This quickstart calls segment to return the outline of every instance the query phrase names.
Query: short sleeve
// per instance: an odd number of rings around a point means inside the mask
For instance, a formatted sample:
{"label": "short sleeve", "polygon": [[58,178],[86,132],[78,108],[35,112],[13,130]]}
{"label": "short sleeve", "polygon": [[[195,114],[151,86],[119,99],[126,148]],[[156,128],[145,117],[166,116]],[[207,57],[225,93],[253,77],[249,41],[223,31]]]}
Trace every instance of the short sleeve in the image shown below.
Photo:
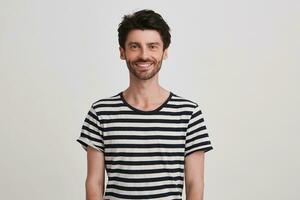
{"label": "short sleeve", "polygon": [[207,129],[202,112],[199,107],[198,104],[194,109],[193,113],[189,121],[186,134],[185,149],[185,156],[187,156],[196,151],[202,151],[206,152],[211,150],[213,149],[208,133]]}
{"label": "short sleeve", "polygon": [[85,150],[87,150],[87,147],[90,146],[96,150],[104,152],[103,134],[99,119],[93,106],[93,104],[87,114],[81,129],[81,132],[79,137],[76,141],[80,143]]}

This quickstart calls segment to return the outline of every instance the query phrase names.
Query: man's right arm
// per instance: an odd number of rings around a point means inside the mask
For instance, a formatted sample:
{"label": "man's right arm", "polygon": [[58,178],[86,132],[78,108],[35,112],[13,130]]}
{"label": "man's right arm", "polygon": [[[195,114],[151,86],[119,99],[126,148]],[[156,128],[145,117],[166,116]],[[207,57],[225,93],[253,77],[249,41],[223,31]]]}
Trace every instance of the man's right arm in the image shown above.
{"label": "man's right arm", "polygon": [[97,150],[89,146],[88,145],[87,152],[87,176],[85,184],[86,190],[86,200],[103,200],[104,189],[105,187],[105,170],[104,153]]}

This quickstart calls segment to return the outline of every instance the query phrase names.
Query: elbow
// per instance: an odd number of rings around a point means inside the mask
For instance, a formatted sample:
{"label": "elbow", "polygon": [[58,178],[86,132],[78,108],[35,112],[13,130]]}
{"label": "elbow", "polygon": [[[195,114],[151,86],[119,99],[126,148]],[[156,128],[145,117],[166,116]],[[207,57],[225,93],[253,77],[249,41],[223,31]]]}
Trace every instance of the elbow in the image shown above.
{"label": "elbow", "polygon": [[86,193],[86,198],[87,200],[102,199],[102,198],[104,191],[104,185],[100,182],[102,181],[95,180],[88,177],[87,178],[85,183]]}
{"label": "elbow", "polygon": [[186,186],[186,194],[187,200],[203,200],[204,188],[204,182],[202,181],[198,181],[196,182],[187,183]]}
{"label": "elbow", "polygon": [[186,183],[186,188],[188,189],[203,188],[204,188],[204,180],[202,179],[194,179],[192,180],[184,182]]}

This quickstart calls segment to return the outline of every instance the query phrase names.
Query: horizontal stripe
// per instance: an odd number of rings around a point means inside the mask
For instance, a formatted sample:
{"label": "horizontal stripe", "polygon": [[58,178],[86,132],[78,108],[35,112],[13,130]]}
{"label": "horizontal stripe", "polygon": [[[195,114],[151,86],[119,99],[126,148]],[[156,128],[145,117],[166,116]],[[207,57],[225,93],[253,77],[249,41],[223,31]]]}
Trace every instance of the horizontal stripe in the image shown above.
{"label": "horizontal stripe", "polygon": [[196,149],[192,149],[194,150],[187,151],[185,157],[191,154],[196,151],[202,151],[206,152],[213,149],[213,147],[209,146],[207,147]]}
{"label": "horizontal stripe", "polygon": [[167,164],[171,165],[172,164],[183,164],[184,162],[185,161],[177,160],[170,160],[172,161],[166,160],[149,161],[127,161],[119,160],[115,161],[105,160],[105,163],[109,165],[110,164],[118,165],[116,164],[123,165],[153,165],[160,164],[162,165]]}
{"label": "horizontal stripe", "polygon": [[186,128],[182,128],[178,127],[177,128],[169,127],[111,127],[109,128],[103,128],[102,130],[103,132],[116,131],[170,131],[179,132],[186,131]]}
{"label": "horizontal stripe", "polygon": [[157,135],[111,135],[109,136],[103,136],[104,140],[113,140],[115,139],[120,140],[125,139],[142,140],[156,139],[167,140],[181,140],[185,139],[185,136],[175,136]]}
{"label": "horizontal stripe", "polygon": [[[132,111],[97,111],[97,115],[118,115],[122,114],[135,115],[145,115],[145,113],[139,113]],[[158,113],[148,113],[151,115],[168,115],[172,116],[173,114],[173,116],[188,115],[192,113],[190,111],[174,112],[166,112],[162,111]]]}
{"label": "horizontal stripe", "polygon": [[190,146],[186,148],[186,151],[189,151],[194,148],[200,146],[210,145],[212,143],[210,141],[206,141],[204,142],[198,143]]}
{"label": "horizontal stripe", "polygon": [[144,157],[161,156],[171,157],[174,156],[182,156],[185,154],[182,152],[145,152],[147,153],[139,152],[136,153],[132,152],[116,152],[118,153],[112,152],[106,152],[105,154],[108,158],[109,156],[116,157]]}
{"label": "horizontal stripe", "polygon": [[106,195],[104,196],[110,196],[126,199],[150,199],[163,197],[167,197],[173,195],[179,195],[182,193],[178,192],[170,192],[159,194],[149,195],[145,196],[147,195],[123,195],[116,193],[108,192],[104,194]]}
{"label": "horizontal stripe", "polygon": [[202,126],[190,132],[186,132],[188,133],[186,134],[187,136],[191,135],[195,133],[198,133],[202,131],[207,129],[206,126]]}
{"label": "horizontal stripe", "polygon": [[184,171],[184,169],[180,168],[168,169],[160,168],[162,169],[157,169],[141,170],[136,170],[114,169],[107,169],[107,172],[110,173],[115,173],[132,174],[153,174],[169,172],[170,173],[176,172],[183,173]]}
{"label": "horizontal stripe", "polygon": [[155,186],[141,187],[126,187],[117,185],[109,184],[108,184],[106,188],[112,188],[120,190],[129,191],[144,191],[159,190],[169,188],[178,188],[182,189],[183,188],[183,184],[171,184]]}
{"label": "horizontal stripe", "polygon": [[176,176],[174,177],[168,176],[164,177],[152,178],[146,178],[136,179],[138,178],[132,179],[117,177],[109,177],[109,180],[113,180],[121,182],[131,182],[138,183],[145,182],[143,183],[149,182],[147,183],[154,182],[158,182],[168,180],[179,180],[183,181],[185,179],[181,176]]}
{"label": "horizontal stripe", "polygon": [[120,122],[127,123],[131,123],[129,122],[136,123],[165,123],[170,124],[168,123],[184,124],[188,123],[188,120],[186,119],[180,119],[176,120],[170,119],[144,119],[138,118],[140,119],[126,118],[119,118],[115,119],[103,119],[98,121],[103,124],[116,123]]}
{"label": "horizontal stripe", "polygon": [[181,144],[107,144],[106,143],[105,148],[182,148],[185,146]]}
{"label": "horizontal stripe", "polygon": [[157,186],[171,184],[184,184],[184,180],[168,180],[152,182],[151,183],[147,182],[121,182],[114,180],[109,180],[107,184],[112,184],[122,186],[131,187],[133,188],[138,187],[142,187]]}

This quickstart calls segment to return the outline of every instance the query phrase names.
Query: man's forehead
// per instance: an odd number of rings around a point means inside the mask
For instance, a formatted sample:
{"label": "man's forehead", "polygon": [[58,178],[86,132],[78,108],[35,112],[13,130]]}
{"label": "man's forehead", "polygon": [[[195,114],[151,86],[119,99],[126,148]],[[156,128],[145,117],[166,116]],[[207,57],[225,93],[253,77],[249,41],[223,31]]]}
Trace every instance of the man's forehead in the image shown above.
{"label": "man's forehead", "polygon": [[137,29],[133,30],[128,33],[126,43],[159,43],[159,44],[163,43],[159,32],[155,30],[142,30]]}

